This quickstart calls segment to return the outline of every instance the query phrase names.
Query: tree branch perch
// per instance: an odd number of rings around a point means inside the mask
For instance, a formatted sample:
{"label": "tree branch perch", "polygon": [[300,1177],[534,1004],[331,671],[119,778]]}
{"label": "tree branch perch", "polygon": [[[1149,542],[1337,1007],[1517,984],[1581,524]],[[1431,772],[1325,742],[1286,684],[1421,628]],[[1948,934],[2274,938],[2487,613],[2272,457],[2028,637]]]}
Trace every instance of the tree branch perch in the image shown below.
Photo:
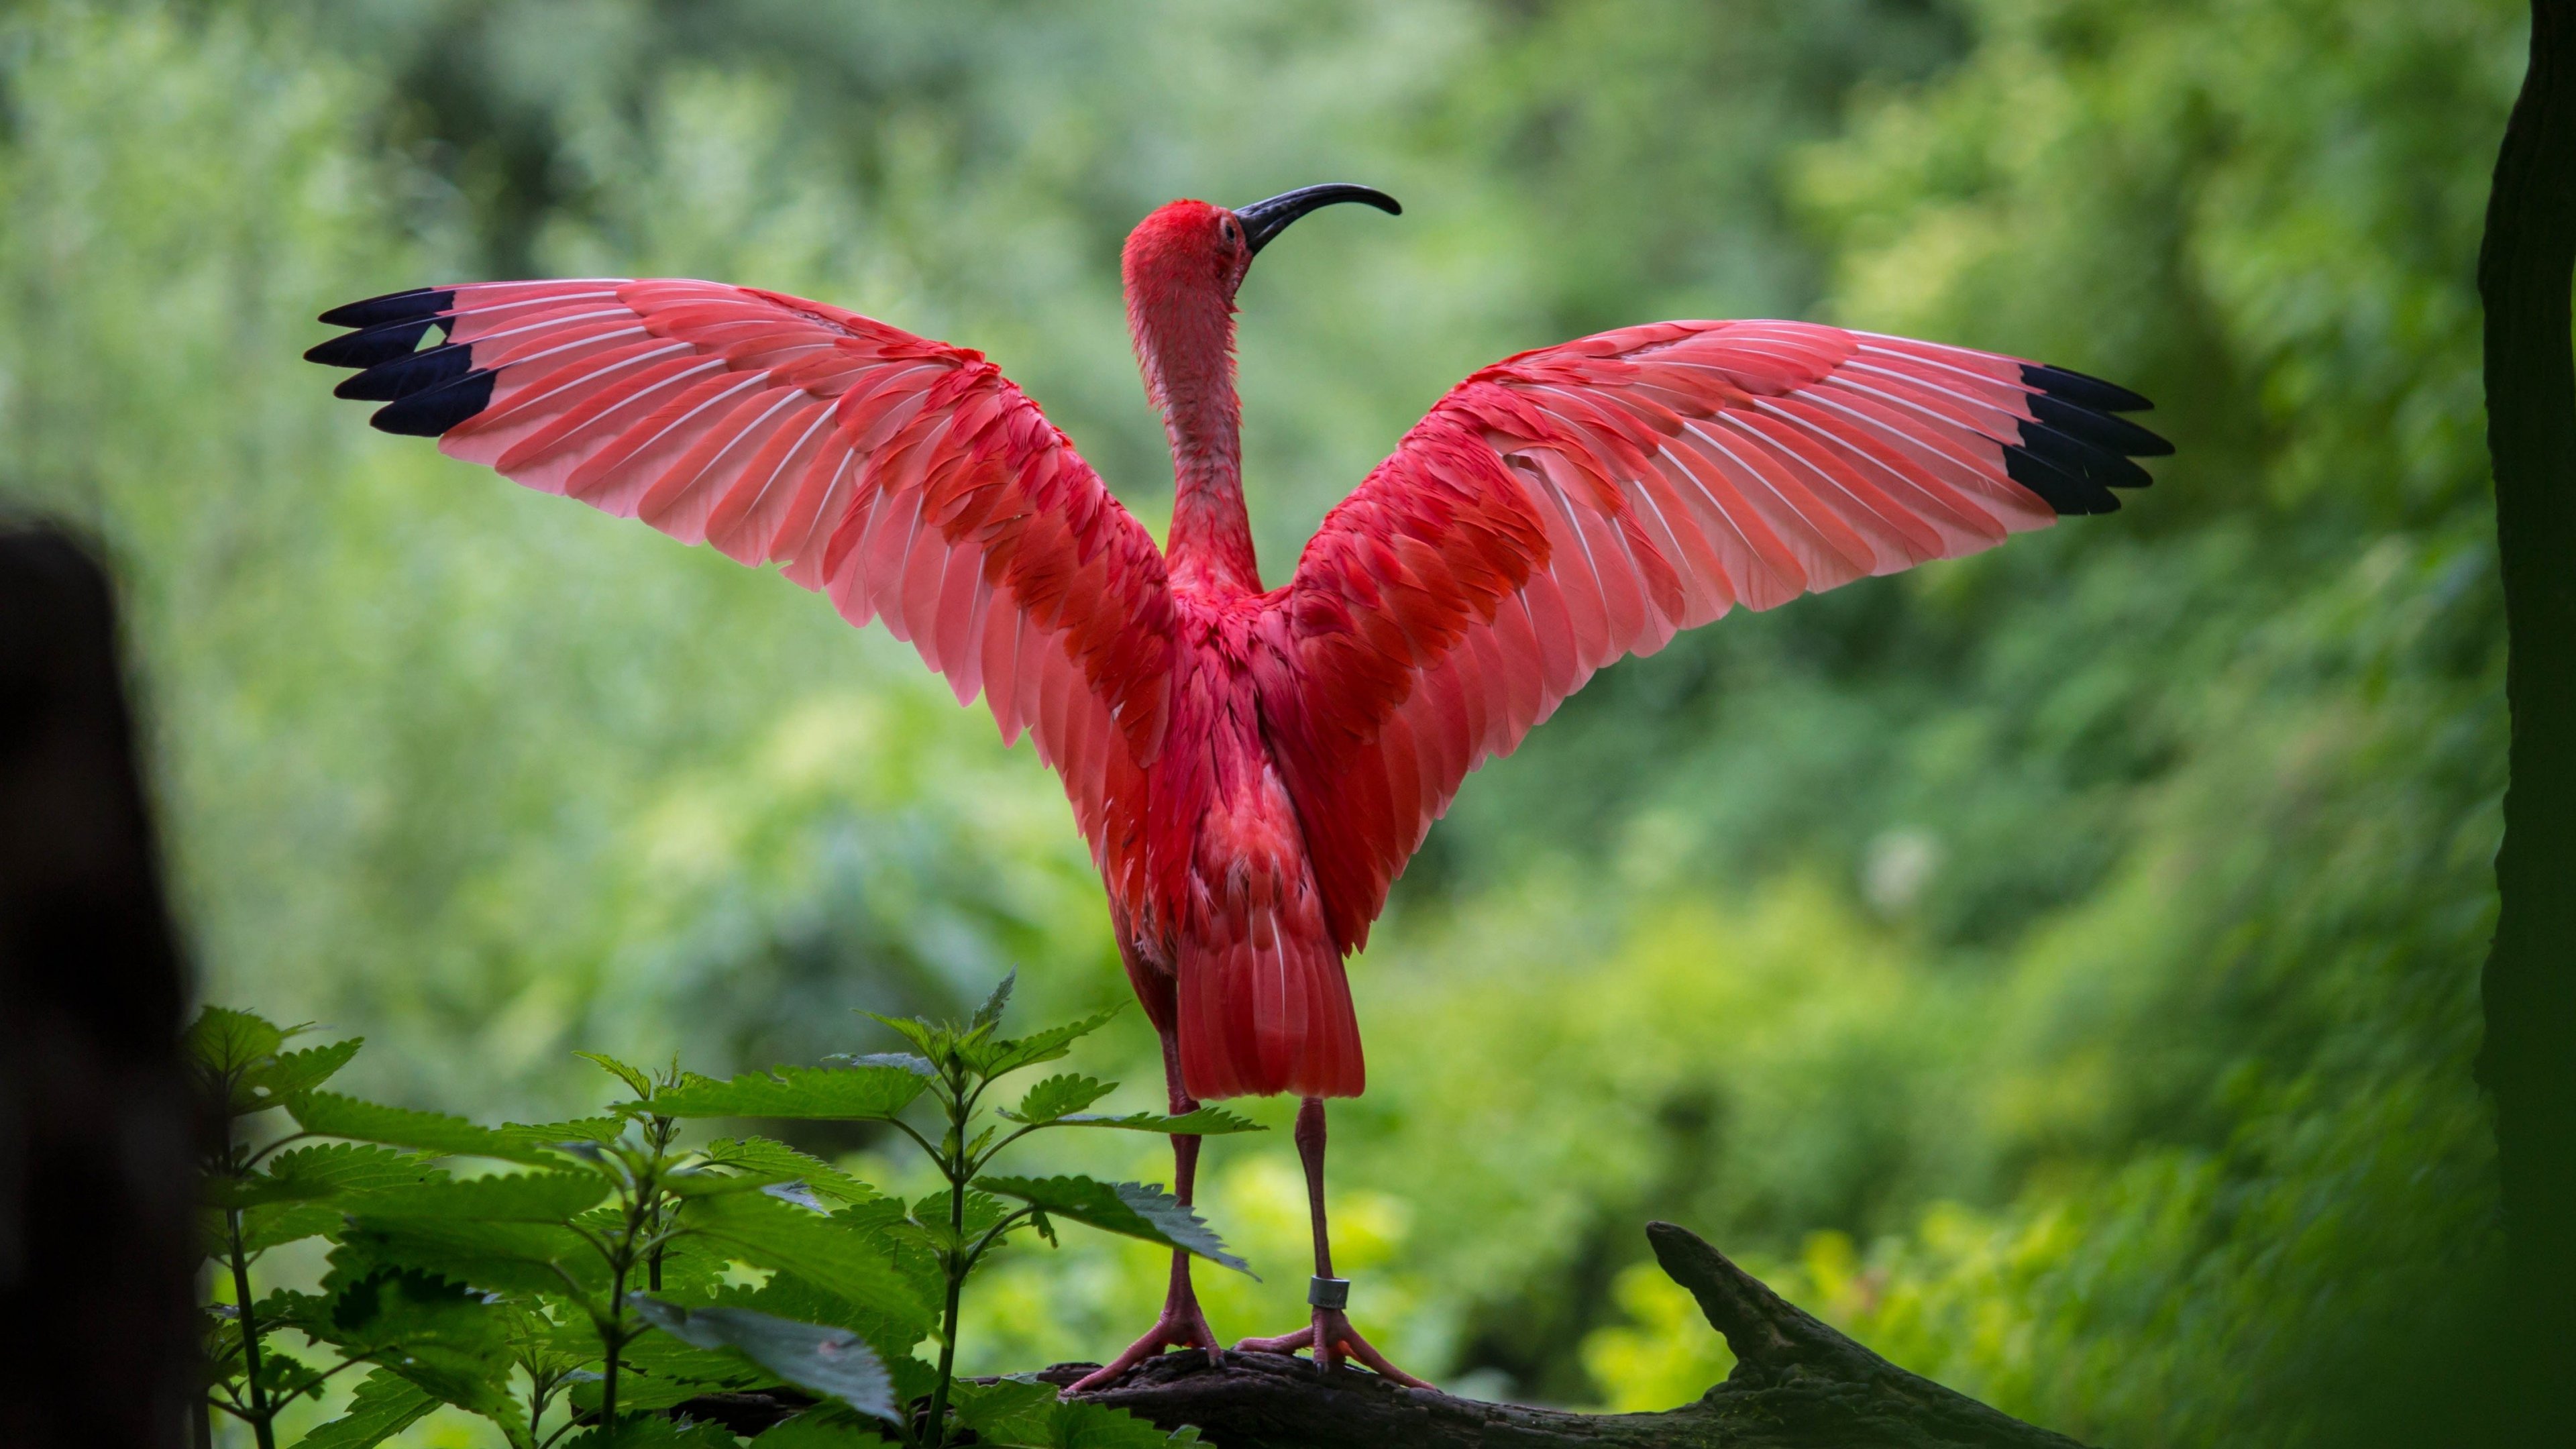
{"label": "tree branch perch", "polygon": [[[1174,1352],[1146,1361],[1109,1389],[1084,1398],[1128,1411],[1168,1429],[1193,1424],[1219,1449],[1713,1449],[2082,1449],[2075,1441],[2029,1425],[1896,1366],[1783,1299],[1698,1237],[1675,1225],[1654,1222],[1646,1231],[1663,1270],[1691,1293],[1739,1360],[1729,1377],[1692,1404],[1660,1413],[1593,1414],[1475,1401],[1400,1386],[1357,1369],[1324,1374],[1306,1359],[1263,1353],[1228,1353],[1216,1369],[1197,1351]],[[782,1396],[737,1394],[695,1401],[676,1411],[750,1430],[774,1422],[797,1406]],[[1097,1365],[1061,1363],[1038,1374],[1046,1382],[1067,1386]]]}

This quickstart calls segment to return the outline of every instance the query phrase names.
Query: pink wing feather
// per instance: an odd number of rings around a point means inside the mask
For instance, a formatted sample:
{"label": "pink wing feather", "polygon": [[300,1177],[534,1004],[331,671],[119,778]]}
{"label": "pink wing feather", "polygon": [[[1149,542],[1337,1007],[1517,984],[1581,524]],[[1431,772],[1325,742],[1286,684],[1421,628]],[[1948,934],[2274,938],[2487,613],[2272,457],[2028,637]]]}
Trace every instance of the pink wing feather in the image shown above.
{"label": "pink wing feather", "polygon": [[2170,452],[2162,439],[2112,414],[2146,408],[2146,400],[2094,378],[1992,354],[1805,323],[1688,321],[1623,329],[1520,355],[1476,373],[1450,392],[1322,526],[1261,621],[1264,722],[1305,826],[1332,936],[1344,952],[1361,946],[1389,888],[1470,770],[1508,751],[1598,669],[1627,654],[1647,654],[1738,604],[1761,610],[1865,576],[1977,551],[2066,513],[2116,509],[2111,489],[2150,481],[2128,456]]}
{"label": "pink wing feather", "polygon": [[[1034,404],[982,357],[818,302],[703,281],[608,279],[472,284],[402,293],[340,307],[321,320],[357,329],[312,349],[312,361],[366,369],[341,384],[341,396],[386,400],[373,421],[382,430],[438,437],[440,449],[541,491],[566,495],[749,564],[779,563],[788,579],[826,594],[853,624],[879,618],[949,679],[962,704],[983,692],[1007,741],[1025,732],[1064,782],[1092,851],[1123,897],[1142,899],[1135,814],[1167,720],[1174,617],[1160,550]],[[418,348],[433,327],[445,340]]]}

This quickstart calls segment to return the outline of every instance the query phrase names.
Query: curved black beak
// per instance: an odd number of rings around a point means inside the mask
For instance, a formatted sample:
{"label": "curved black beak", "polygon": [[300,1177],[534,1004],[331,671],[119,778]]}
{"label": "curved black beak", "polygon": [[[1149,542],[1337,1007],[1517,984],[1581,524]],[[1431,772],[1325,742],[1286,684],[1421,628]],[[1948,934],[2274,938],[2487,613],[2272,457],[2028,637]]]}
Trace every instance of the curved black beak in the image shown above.
{"label": "curved black beak", "polygon": [[1255,253],[1300,217],[1324,206],[1344,202],[1363,202],[1395,216],[1403,211],[1396,199],[1373,188],[1347,183],[1329,183],[1303,187],[1235,209],[1235,214],[1244,228],[1248,250]]}

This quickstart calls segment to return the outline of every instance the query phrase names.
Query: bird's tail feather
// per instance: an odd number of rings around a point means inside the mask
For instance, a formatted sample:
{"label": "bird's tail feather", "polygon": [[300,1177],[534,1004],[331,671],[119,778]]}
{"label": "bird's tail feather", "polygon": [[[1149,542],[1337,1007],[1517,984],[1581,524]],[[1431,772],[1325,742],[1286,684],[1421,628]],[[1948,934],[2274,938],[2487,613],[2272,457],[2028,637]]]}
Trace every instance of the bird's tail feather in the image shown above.
{"label": "bird's tail feather", "polygon": [[1284,912],[1257,909],[1239,918],[1241,929],[1222,940],[1184,943],[1178,973],[1178,1010],[1184,1084],[1190,1095],[1206,1101],[1244,1095],[1358,1096],[1366,1079],[1359,1035],[1340,953],[1317,931],[1282,930]]}

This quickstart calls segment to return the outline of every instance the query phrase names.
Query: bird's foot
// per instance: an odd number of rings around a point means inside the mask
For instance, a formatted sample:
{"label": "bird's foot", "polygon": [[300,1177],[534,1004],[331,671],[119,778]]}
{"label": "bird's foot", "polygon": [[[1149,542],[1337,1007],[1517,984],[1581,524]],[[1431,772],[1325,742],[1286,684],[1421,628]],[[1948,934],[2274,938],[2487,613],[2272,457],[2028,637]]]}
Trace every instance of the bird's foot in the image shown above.
{"label": "bird's foot", "polygon": [[1169,1349],[1201,1348],[1206,1353],[1211,1367],[1222,1366],[1222,1355],[1212,1331],[1193,1294],[1184,1288],[1170,1297],[1156,1323],[1113,1361],[1064,1389],[1064,1395],[1084,1394],[1107,1387],[1139,1364]]}
{"label": "bird's foot", "polygon": [[1291,1354],[1303,1348],[1311,1351],[1318,1366],[1329,1371],[1346,1355],[1393,1382],[1415,1388],[1429,1389],[1434,1386],[1399,1369],[1354,1329],[1342,1309],[1316,1306],[1310,1326],[1275,1338],[1249,1338],[1236,1343],[1233,1351]]}

